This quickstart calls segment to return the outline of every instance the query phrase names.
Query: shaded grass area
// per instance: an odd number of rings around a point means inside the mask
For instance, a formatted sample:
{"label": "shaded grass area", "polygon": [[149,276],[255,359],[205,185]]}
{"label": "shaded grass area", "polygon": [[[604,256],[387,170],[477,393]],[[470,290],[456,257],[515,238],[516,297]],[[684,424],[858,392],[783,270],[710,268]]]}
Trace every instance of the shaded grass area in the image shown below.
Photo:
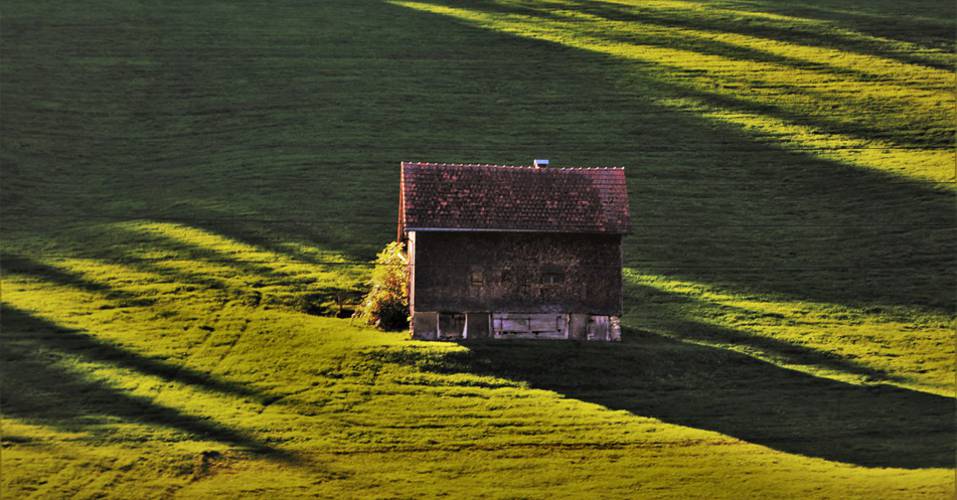
{"label": "shaded grass area", "polygon": [[290,454],[255,441],[232,429],[209,422],[204,418],[187,415],[175,409],[159,406],[95,382],[78,380],[67,371],[50,367],[50,355],[37,359],[31,359],[31,349],[5,341],[5,366],[15,366],[17,370],[4,370],[4,412],[7,417],[31,423],[70,425],[74,427],[62,430],[75,430],[98,424],[109,424],[111,417],[118,417],[142,424],[173,428],[179,431],[205,439],[222,442],[260,454],[285,460],[294,460]]}
{"label": "shaded grass area", "polygon": [[952,398],[922,393],[881,384],[851,385],[795,372],[730,351],[663,338],[646,332],[626,332],[622,345],[601,345],[570,343],[498,342],[467,343],[468,351],[455,353],[433,369],[443,372],[458,370],[526,381],[533,387],[555,391],[567,396],[675,424],[711,430],[787,452],[872,467],[920,468],[925,467],[954,467],[954,406]]}
{"label": "shaded grass area", "polygon": [[664,276],[643,274],[626,268],[625,294],[631,307],[625,313],[625,323],[639,324],[658,334],[748,354],[786,367],[856,384],[868,384],[880,381],[946,396],[953,396],[953,320],[947,315],[914,312],[906,307],[871,307],[859,308],[796,299],[786,296],[746,294],[696,282]]}
{"label": "shaded grass area", "polygon": [[[98,339],[89,333],[64,328],[37,318],[4,304],[2,312],[6,327],[3,333],[9,356],[5,359],[8,365],[17,367],[16,372],[9,372],[5,378],[11,385],[3,392],[14,399],[4,401],[5,412],[9,415],[23,417],[51,417],[63,422],[82,416],[88,409],[64,396],[77,393],[85,393],[85,399],[92,392],[101,391],[104,397],[90,396],[90,406],[95,407],[108,402],[112,398],[124,399],[120,392],[110,397],[104,388],[83,388],[77,391],[73,385],[82,385],[83,381],[71,383],[66,371],[61,370],[57,373],[46,373],[53,368],[39,369],[39,363],[43,357],[30,362],[30,355],[47,354],[46,362],[54,361],[58,350],[67,355],[81,357],[87,362],[101,363],[139,372],[145,375],[158,377],[170,382],[197,386],[204,390],[220,392],[264,402],[274,399],[241,385],[222,381],[207,373],[139,355]],[[239,439],[235,433],[215,431],[211,428],[205,432],[218,440],[247,444],[248,440]],[[34,403],[52,405],[45,408],[38,408],[31,404],[31,400],[16,398],[19,391],[40,396],[31,398]],[[138,411],[127,412],[124,408],[124,416],[135,417]],[[28,374],[29,380],[19,380],[18,375]],[[57,410],[76,413],[59,414]],[[31,366],[19,366],[24,361]],[[147,407],[141,404],[140,411]],[[18,386],[20,390],[9,390]]]}
{"label": "shaded grass area", "polygon": [[[942,43],[951,6],[932,4],[914,13],[898,2],[872,2],[851,11],[826,0],[803,3],[723,2],[704,8],[695,2],[376,2],[182,4],[13,2],[2,18],[4,104],[0,115],[4,364],[4,428],[4,493],[43,496],[95,495],[141,496],[146,488],[172,495],[284,495],[631,496],[945,496],[953,492],[953,355],[955,223],[953,181],[952,45]],[[368,275],[368,260],[394,233],[399,160],[523,163],[543,155],[559,166],[626,165],[636,231],[625,240],[627,341],[620,346],[420,344],[315,315],[338,315]]]}
{"label": "shaded grass area", "polygon": [[952,70],[954,25],[950,20],[955,12],[954,6],[943,2],[923,2],[917,5],[906,2],[783,2],[777,1],[745,2],[735,1],[702,3],[698,2],[651,2],[645,4],[620,0],[600,2],[582,8],[597,10],[617,20],[633,20],[634,13],[640,13],[642,17],[677,28],[694,27],[716,32],[734,32],[797,44],[826,47],[879,55],[947,70]]}
{"label": "shaded grass area", "polygon": [[[910,147],[895,153],[904,157],[933,156],[933,147],[949,147],[952,143],[950,116],[953,100],[950,73],[919,65],[898,63],[879,56],[847,50],[824,49],[797,43],[780,42],[773,38],[707,29],[663,26],[655,22],[655,15],[684,15],[651,4],[619,5],[614,16],[606,10],[594,10],[594,4],[568,1],[540,3],[515,1],[511,2],[429,3],[409,2],[401,5],[449,16],[514,34],[605,54],[644,65],[645,79],[675,86],[677,93],[698,92],[741,106],[758,107],[800,123],[814,125],[822,135],[839,134],[846,143],[849,136],[867,140],[857,143],[893,149],[903,145]],[[919,172],[934,165],[893,166],[893,161],[871,158],[880,169],[898,168],[907,175],[953,182],[952,164],[935,172]],[[802,146],[814,145],[804,137],[788,134],[780,126],[769,127]],[[701,18],[703,8],[689,11]],[[783,27],[791,25],[785,20],[776,20]],[[921,153],[916,148],[931,148]],[[720,103],[705,101],[706,106]]]}

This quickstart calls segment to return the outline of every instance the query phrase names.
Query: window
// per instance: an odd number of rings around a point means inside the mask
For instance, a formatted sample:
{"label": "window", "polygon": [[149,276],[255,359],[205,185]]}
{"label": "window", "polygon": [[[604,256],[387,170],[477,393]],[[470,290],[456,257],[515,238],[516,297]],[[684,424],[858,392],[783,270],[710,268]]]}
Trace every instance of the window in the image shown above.
{"label": "window", "polygon": [[482,271],[471,271],[469,277],[471,286],[476,287],[480,287],[484,285],[484,277]]}
{"label": "window", "polygon": [[548,270],[543,273],[542,278],[542,283],[548,285],[556,285],[564,283],[564,274],[560,271],[552,270]]}

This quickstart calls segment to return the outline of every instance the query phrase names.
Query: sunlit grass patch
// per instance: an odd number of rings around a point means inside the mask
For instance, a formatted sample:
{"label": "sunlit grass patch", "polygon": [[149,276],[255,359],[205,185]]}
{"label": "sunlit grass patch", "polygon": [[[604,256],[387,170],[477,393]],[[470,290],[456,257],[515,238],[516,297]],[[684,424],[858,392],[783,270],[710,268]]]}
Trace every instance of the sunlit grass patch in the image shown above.
{"label": "sunlit grass patch", "polygon": [[[631,299],[636,306],[626,321],[682,338],[744,352],[796,369],[853,383],[890,383],[953,397],[953,360],[957,354],[953,343],[954,319],[944,314],[903,307],[880,307],[860,308],[795,299],[776,298],[732,291],[676,278],[643,274],[635,270],[625,270],[629,286],[637,286]],[[655,291],[645,293],[641,286]]]}
{"label": "sunlit grass patch", "polygon": [[[177,224],[134,221],[101,226],[96,230],[112,234],[117,241],[110,246],[113,257],[87,258],[68,257],[50,260],[44,265],[79,276],[105,291],[102,295],[110,296],[110,291],[127,295],[129,304],[137,298],[161,300],[180,300],[184,295],[193,295],[214,289],[220,300],[243,302],[247,304],[289,308],[324,314],[335,314],[354,304],[370,267],[366,264],[333,252],[315,249],[305,254],[306,260],[262,248],[199,229]],[[28,275],[20,274],[21,279],[31,279]]]}
{"label": "sunlit grass patch", "polygon": [[201,229],[181,224],[143,221],[119,224],[118,229],[154,237],[161,241],[166,240],[179,244],[187,253],[191,247],[201,252],[207,252],[225,259],[229,259],[234,267],[246,264],[253,266],[251,273],[258,267],[281,277],[296,278],[306,281],[335,283],[349,277],[356,279],[357,269],[360,273],[367,265],[332,251],[322,251],[314,247],[308,250],[310,256],[318,262],[306,262],[286,255],[265,249]]}
{"label": "sunlit grass patch", "polygon": [[955,180],[955,152],[946,148],[931,149],[903,146],[878,140],[859,139],[851,135],[829,133],[809,126],[792,123],[771,116],[724,109],[718,109],[705,103],[683,100],[662,100],[663,105],[674,104],[683,109],[699,109],[702,116],[737,127],[757,140],[797,152],[806,152],[844,164],[865,168],[872,168],[905,178],[912,178],[941,183],[946,186]]}

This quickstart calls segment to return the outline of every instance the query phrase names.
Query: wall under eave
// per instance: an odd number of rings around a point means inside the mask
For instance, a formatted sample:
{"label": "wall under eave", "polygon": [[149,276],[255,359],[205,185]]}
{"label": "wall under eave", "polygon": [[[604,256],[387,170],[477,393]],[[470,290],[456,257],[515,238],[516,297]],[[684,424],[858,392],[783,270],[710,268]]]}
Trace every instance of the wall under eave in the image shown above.
{"label": "wall under eave", "polygon": [[410,254],[410,289],[414,311],[461,312],[479,311],[498,312],[542,312],[596,314],[617,316],[622,313],[621,235],[496,232],[419,232],[415,232],[414,249]]}

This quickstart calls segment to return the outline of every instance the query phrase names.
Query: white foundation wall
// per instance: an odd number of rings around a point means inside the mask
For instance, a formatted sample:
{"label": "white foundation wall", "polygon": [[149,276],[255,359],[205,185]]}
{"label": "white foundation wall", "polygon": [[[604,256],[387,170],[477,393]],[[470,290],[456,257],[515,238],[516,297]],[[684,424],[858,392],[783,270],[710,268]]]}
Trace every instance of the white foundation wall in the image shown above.
{"label": "white foundation wall", "polygon": [[487,338],[502,339],[586,340],[591,341],[621,341],[620,318],[616,316],[570,313],[477,312],[423,312],[415,311],[411,327],[413,338],[425,340],[462,340]]}

